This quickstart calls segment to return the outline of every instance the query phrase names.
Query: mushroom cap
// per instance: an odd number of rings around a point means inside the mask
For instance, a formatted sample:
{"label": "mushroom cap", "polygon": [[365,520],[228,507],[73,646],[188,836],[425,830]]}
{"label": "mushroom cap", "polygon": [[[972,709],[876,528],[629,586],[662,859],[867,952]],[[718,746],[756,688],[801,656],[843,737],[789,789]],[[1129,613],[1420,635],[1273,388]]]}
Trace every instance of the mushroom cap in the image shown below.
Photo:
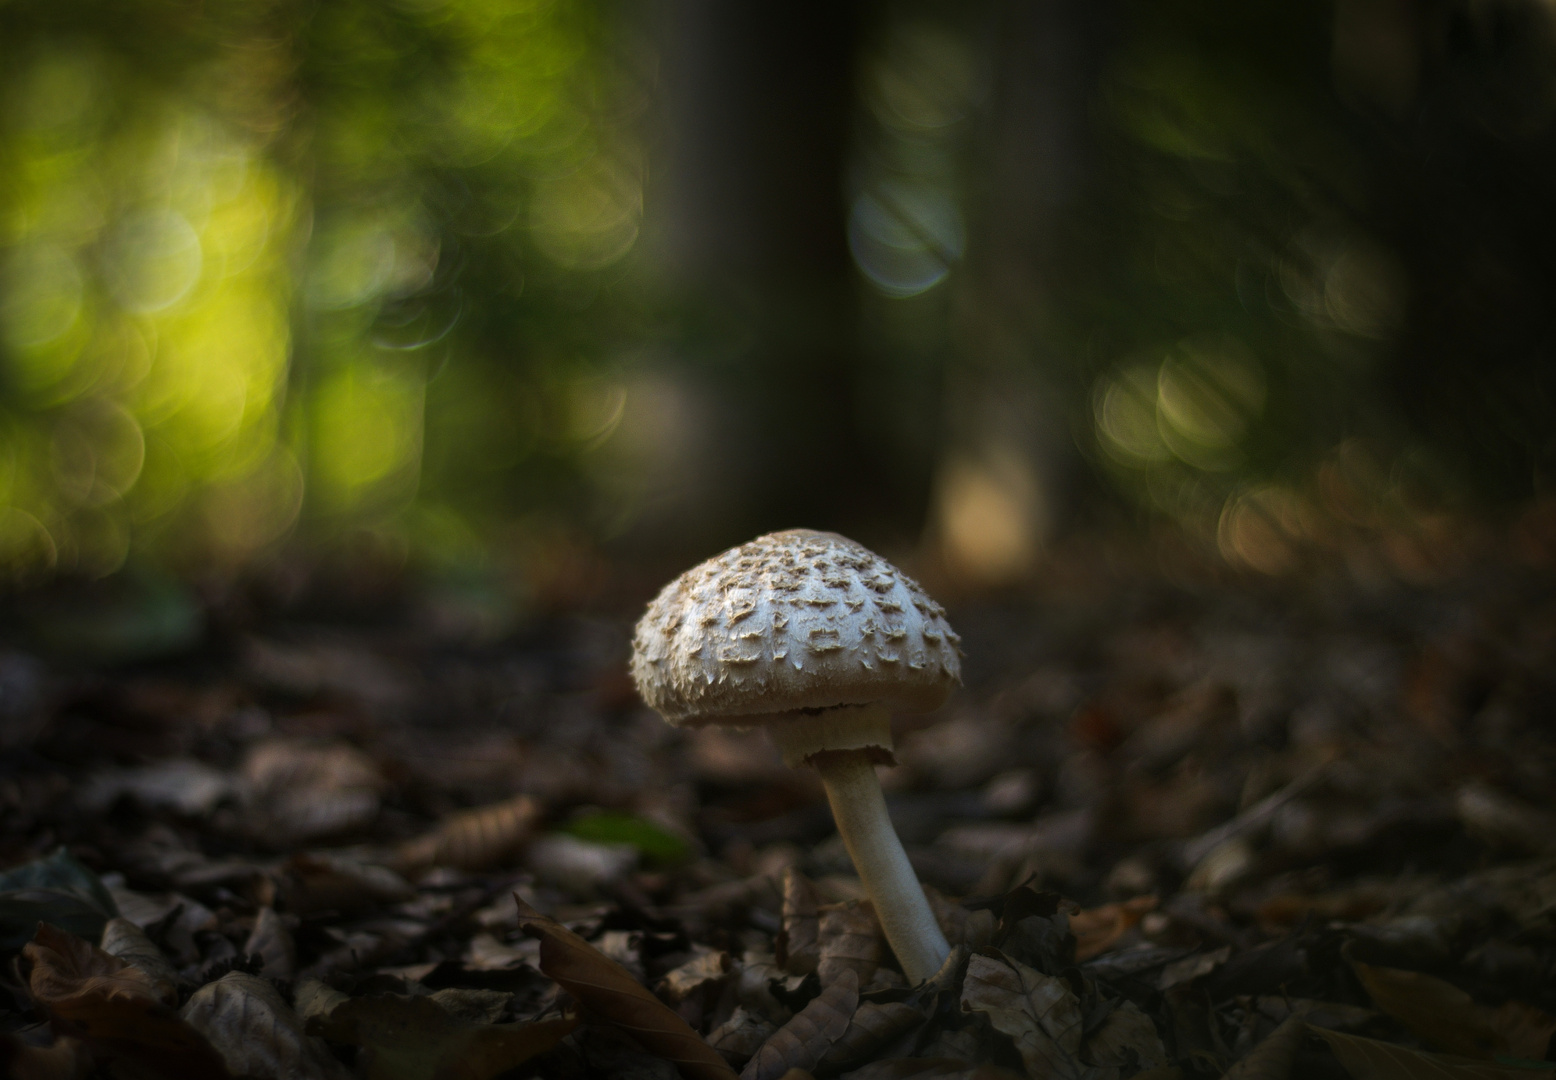
{"label": "mushroom cap", "polygon": [[746,726],[774,722],[801,711],[876,704],[901,711],[918,712],[936,709],[960,680],[959,639],[945,621],[944,610],[894,565],[860,545],[834,533],[797,529],[769,534],[725,552],[684,573],[660,592],[636,627],[630,671],[643,699],[673,725],[724,724]]}

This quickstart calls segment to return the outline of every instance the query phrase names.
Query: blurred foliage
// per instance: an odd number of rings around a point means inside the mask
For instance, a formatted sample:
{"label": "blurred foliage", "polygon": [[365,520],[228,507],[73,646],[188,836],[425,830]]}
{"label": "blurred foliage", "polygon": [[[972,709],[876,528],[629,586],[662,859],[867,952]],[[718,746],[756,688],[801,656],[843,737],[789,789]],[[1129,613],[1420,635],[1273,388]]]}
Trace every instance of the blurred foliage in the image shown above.
{"label": "blurred foliage", "polygon": [[[647,506],[690,538],[702,504],[744,504],[744,525],[772,516],[891,517],[898,535],[935,513],[966,517],[937,527],[1024,562],[1062,467],[1030,468],[1011,453],[1052,453],[1053,438],[1001,442],[994,468],[959,449],[949,402],[991,401],[1029,427],[1067,423],[1096,477],[1258,567],[1283,563],[1247,537],[1312,538],[1323,520],[1419,519],[1425,505],[1507,502],[1538,491],[1553,462],[1550,285],[1556,38],[1549,9],[1533,0],[1339,1],[1332,7],[1198,0],[1151,4],[858,4],[812,56],[790,55],[834,14],[821,7],[727,18],[687,5],[664,24],[601,1],[408,0],[197,5],[179,0],[11,0],[0,16],[0,573],[24,581],[52,572],[99,578],[139,556],[178,568],[235,569],[289,542],[364,541],[394,561],[413,551],[451,579],[479,578],[539,535],[625,536]],[[650,144],[668,127],[704,157],[654,147],[656,170],[706,173],[682,212],[716,235],[700,273],[676,278],[677,232],[644,206]],[[707,32],[683,59],[703,100],[675,100],[658,52],[679,18]],[[1041,373],[1044,416],[999,388],[1021,365]],[[816,477],[790,462],[797,445],[859,466]],[[988,254],[1025,245],[1032,273],[1011,275]]]}
{"label": "blurred foliage", "polygon": [[609,38],[600,11],[590,4],[439,2],[222,5],[66,2],[1,6],[0,241],[4,382],[0,557],[14,575],[50,569],[95,576],[117,569],[134,549],[188,565],[235,566],[288,535],[325,536],[350,528],[382,531],[385,544],[478,559],[483,526],[573,495],[577,450],[613,422],[613,404],[599,372],[612,306],[595,302],[638,237],[642,159],[626,123],[644,103],[641,74]]}
{"label": "blurred foliage", "polygon": [[1546,193],[1556,178],[1556,36],[1548,8],[1531,2],[1396,4],[1341,0],[1333,7],[1182,0],[1130,7],[1126,33],[1110,48],[1094,104],[1095,180],[1067,229],[1053,308],[1076,399],[1090,403],[1080,439],[1106,474],[1149,506],[1219,541],[1224,552],[1263,569],[1278,569],[1284,558],[1247,539],[1254,532],[1304,542],[1334,522],[1358,525],[1411,520],[1446,507],[1481,510],[1537,493],[1556,458],[1550,431],[1553,339],[1545,299],[1553,282],[1547,252],[1556,235]]}

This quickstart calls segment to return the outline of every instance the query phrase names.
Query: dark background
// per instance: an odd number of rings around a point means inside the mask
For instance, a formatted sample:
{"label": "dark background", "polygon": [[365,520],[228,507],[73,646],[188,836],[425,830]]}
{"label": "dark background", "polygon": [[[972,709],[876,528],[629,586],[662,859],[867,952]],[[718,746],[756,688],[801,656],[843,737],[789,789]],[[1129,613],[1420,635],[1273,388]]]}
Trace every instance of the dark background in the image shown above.
{"label": "dark background", "polygon": [[211,4],[13,0],[0,8],[0,442],[0,555],[14,584],[132,573],[229,577],[302,557],[403,572],[477,593],[523,598],[603,560],[674,568],[761,531],[800,524],[846,531],[949,581],[996,586],[1027,577],[1056,543],[1082,532],[1166,535],[1247,570],[1291,574],[1359,535],[1437,536],[1446,520],[1497,520],[1540,496],[1551,461],[1555,24],[1546,4],[1343,0],[1331,6],[1221,0],[754,5],[685,0],[649,5],[422,0]]}

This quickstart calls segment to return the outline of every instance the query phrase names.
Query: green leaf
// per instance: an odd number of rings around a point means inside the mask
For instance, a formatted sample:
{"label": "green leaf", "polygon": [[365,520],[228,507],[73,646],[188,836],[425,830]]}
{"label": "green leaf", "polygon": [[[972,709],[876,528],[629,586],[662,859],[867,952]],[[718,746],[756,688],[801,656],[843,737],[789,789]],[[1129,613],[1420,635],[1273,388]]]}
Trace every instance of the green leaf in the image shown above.
{"label": "green leaf", "polygon": [[615,812],[602,811],[584,815],[571,822],[562,831],[579,839],[602,844],[624,844],[635,848],[645,859],[662,864],[681,861],[689,855],[689,846],[682,837],[658,825],[637,816]]}

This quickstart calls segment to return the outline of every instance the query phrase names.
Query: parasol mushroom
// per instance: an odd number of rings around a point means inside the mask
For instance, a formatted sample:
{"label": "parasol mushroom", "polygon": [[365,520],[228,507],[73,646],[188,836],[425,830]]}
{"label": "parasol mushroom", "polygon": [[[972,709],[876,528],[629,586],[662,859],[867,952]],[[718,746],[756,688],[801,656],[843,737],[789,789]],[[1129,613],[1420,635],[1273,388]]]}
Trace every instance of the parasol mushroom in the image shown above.
{"label": "parasol mushroom", "polygon": [[798,529],[769,534],[718,555],[682,575],[663,589],[636,626],[631,673],[645,702],[677,726],[765,727],[789,766],[812,765],[820,775],[840,834],[868,893],[887,939],[910,981],[920,983],[936,972],[950,951],[887,814],[875,766],[894,763],[890,711],[929,711],[939,706],[960,680],[959,638],[945,622],[944,610],[904,573],[862,546],[837,534]]}

